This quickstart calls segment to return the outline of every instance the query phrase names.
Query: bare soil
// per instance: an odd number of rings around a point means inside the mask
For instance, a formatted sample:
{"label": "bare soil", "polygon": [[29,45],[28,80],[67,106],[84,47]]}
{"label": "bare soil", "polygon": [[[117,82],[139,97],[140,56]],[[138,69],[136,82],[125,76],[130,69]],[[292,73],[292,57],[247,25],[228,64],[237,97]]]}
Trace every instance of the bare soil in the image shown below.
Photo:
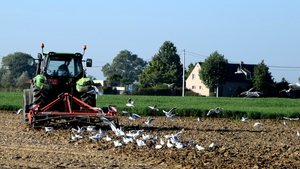
{"label": "bare soil", "polygon": [[[193,142],[204,147],[205,150],[199,150],[194,146],[187,145],[186,147],[180,149],[174,148],[167,148],[165,144],[162,149],[155,149],[156,143],[146,139],[146,146],[140,147],[135,143],[129,143],[120,147],[115,147],[113,142],[107,142],[104,138],[98,141],[92,140],[88,137],[93,135],[87,131],[81,134],[84,138],[77,141],[71,140],[71,129],[59,128],[47,133],[43,128],[32,130],[26,125],[21,124],[21,115],[17,115],[16,112],[2,112],[0,114],[1,123],[0,121],[0,168],[174,168],[288,168],[300,168],[300,137],[296,133],[300,129],[300,125],[299,121],[286,121],[289,125],[283,125],[283,120],[252,120],[248,123],[232,119],[224,119],[210,118],[202,119],[202,122],[198,122],[196,118],[188,118],[176,117],[175,121],[171,121],[164,117],[154,117],[153,127],[149,127],[144,123],[146,117],[134,121],[130,121],[127,116],[120,117],[120,125],[124,126],[125,132],[135,129],[144,129],[144,134],[150,134],[162,138],[166,141],[165,135],[175,134],[181,131],[184,133],[180,136],[180,142],[187,144]],[[115,135],[105,123],[103,126],[97,126],[107,131],[109,136],[116,140],[122,141],[122,138]],[[253,127],[254,122],[262,122],[264,126]],[[207,147],[212,143],[216,145],[212,148]]]}

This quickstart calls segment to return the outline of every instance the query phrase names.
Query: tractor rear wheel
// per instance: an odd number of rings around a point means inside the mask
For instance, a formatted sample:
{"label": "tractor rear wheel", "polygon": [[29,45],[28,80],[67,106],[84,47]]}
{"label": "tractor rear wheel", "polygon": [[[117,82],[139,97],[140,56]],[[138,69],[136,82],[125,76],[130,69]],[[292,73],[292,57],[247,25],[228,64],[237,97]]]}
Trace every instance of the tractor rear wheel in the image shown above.
{"label": "tractor rear wheel", "polygon": [[91,94],[85,93],[80,96],[80,97],[82,101],[93,107],[97,106],[96,105],[96,103],[95,94]]}
{"label": "tractor rear wheel", "polygon": [[31,89],[26,89],[24,90],[23,99],[22,118],[22,122],[23,124],[28,123],[28,120],[27,115],[29,111],[29,106],[32,101],[31,93]]}

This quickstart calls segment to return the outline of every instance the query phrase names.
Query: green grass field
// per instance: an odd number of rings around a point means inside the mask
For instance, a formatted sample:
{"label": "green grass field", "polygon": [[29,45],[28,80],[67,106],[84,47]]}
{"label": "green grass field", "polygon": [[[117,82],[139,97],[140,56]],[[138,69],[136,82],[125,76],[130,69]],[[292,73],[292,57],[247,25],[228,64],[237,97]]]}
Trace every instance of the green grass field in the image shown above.
{"label": "green grass field", "polygon": [[[103,95],[97,97],[97,107],[106,107],[109,105],[117,105],[119,114],[122,115],[122,110],[132,113],[136,113],[142,115],[148,115],[157,116],[164,115],[161,110],[168,110],[176,106],[178,107],[175,113],[181,116],[205,117],[208,110],[218,107],[224,108],[221,113],[212,115],[213,117],[230,118],[241,118],[242,116],[254,119],[265,118],[265,119],[280,118],[284,116],[291,117],[300,117],[300,99],[276,98],[228,98],[222,97],[218,98],[212,97],[201,97],[159,96],[150,96],[128,95]],[[0,92],[0,110],[8,110],[15,111],[22,107],[22,97],[23,93]],[[135,102],[133,108],[126,107],[127,98],[132,98]],[[161,111],[156,112],[148,108],[148,106],[152,106],[156,104]]]}

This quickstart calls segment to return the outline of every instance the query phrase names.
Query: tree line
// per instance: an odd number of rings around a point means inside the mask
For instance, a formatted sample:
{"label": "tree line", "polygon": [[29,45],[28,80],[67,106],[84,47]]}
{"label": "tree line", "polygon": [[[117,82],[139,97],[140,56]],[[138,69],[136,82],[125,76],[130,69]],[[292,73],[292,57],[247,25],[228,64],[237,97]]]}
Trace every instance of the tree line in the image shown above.
{"label": "tree line", "polygon": [[[195,65],[194,63],[190,63],[185,71],[185,77],[183,77],[183,65],[180,60],[180,56],[177,52],[176,46],[170,41],[165,41],[159,49],[157,53],[152,56],[151,61],[148,62],[127,50],[122,50],[112,61],[112,63],[106,63],[101,70],[107,81],[119,81],[125,85],[136,83],[139,85],[139,88],[167,88],[169,87],[178,88],[182,87],[182,81],[188,77]],[[12,88],[20,88],[25,87],[26,83],[25,82],[33,78],[36,70],[36,65],[29,66],[26,61],[32,56],[21,52],[16,52],[3,57],[2,59],[0,71],[0,86],[5,89]],[[201,67],[199,74],[201,80],[202,80],[206,87],[210,88],[214,88],[226,82],[227,78],[226,74],[228,61],[224,56],[215,51],[206,58]],[[265,93],[270,93],[271,91],[280,90],[279,88],[287,88],[288,82],[283,78],[281,82],[277,83],[273,79],[268,67],[265,65],[263,60],[255,67],[253,76],[251,79],[254,87],[258,90]]]}

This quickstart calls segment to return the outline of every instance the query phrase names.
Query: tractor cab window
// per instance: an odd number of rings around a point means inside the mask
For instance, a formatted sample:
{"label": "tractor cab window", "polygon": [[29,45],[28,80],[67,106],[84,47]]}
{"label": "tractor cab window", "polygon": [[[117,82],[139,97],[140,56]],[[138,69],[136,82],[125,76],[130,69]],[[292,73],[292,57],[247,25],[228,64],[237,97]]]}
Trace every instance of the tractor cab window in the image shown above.
{"label": "tractor cab window", "polygon": [[76,76],[82,72],[82,65],[80,59],[76,58],[64,57],[51,57],[48,59],[47,68],[47,74],[51,76],[57,76],[72,77]]}

